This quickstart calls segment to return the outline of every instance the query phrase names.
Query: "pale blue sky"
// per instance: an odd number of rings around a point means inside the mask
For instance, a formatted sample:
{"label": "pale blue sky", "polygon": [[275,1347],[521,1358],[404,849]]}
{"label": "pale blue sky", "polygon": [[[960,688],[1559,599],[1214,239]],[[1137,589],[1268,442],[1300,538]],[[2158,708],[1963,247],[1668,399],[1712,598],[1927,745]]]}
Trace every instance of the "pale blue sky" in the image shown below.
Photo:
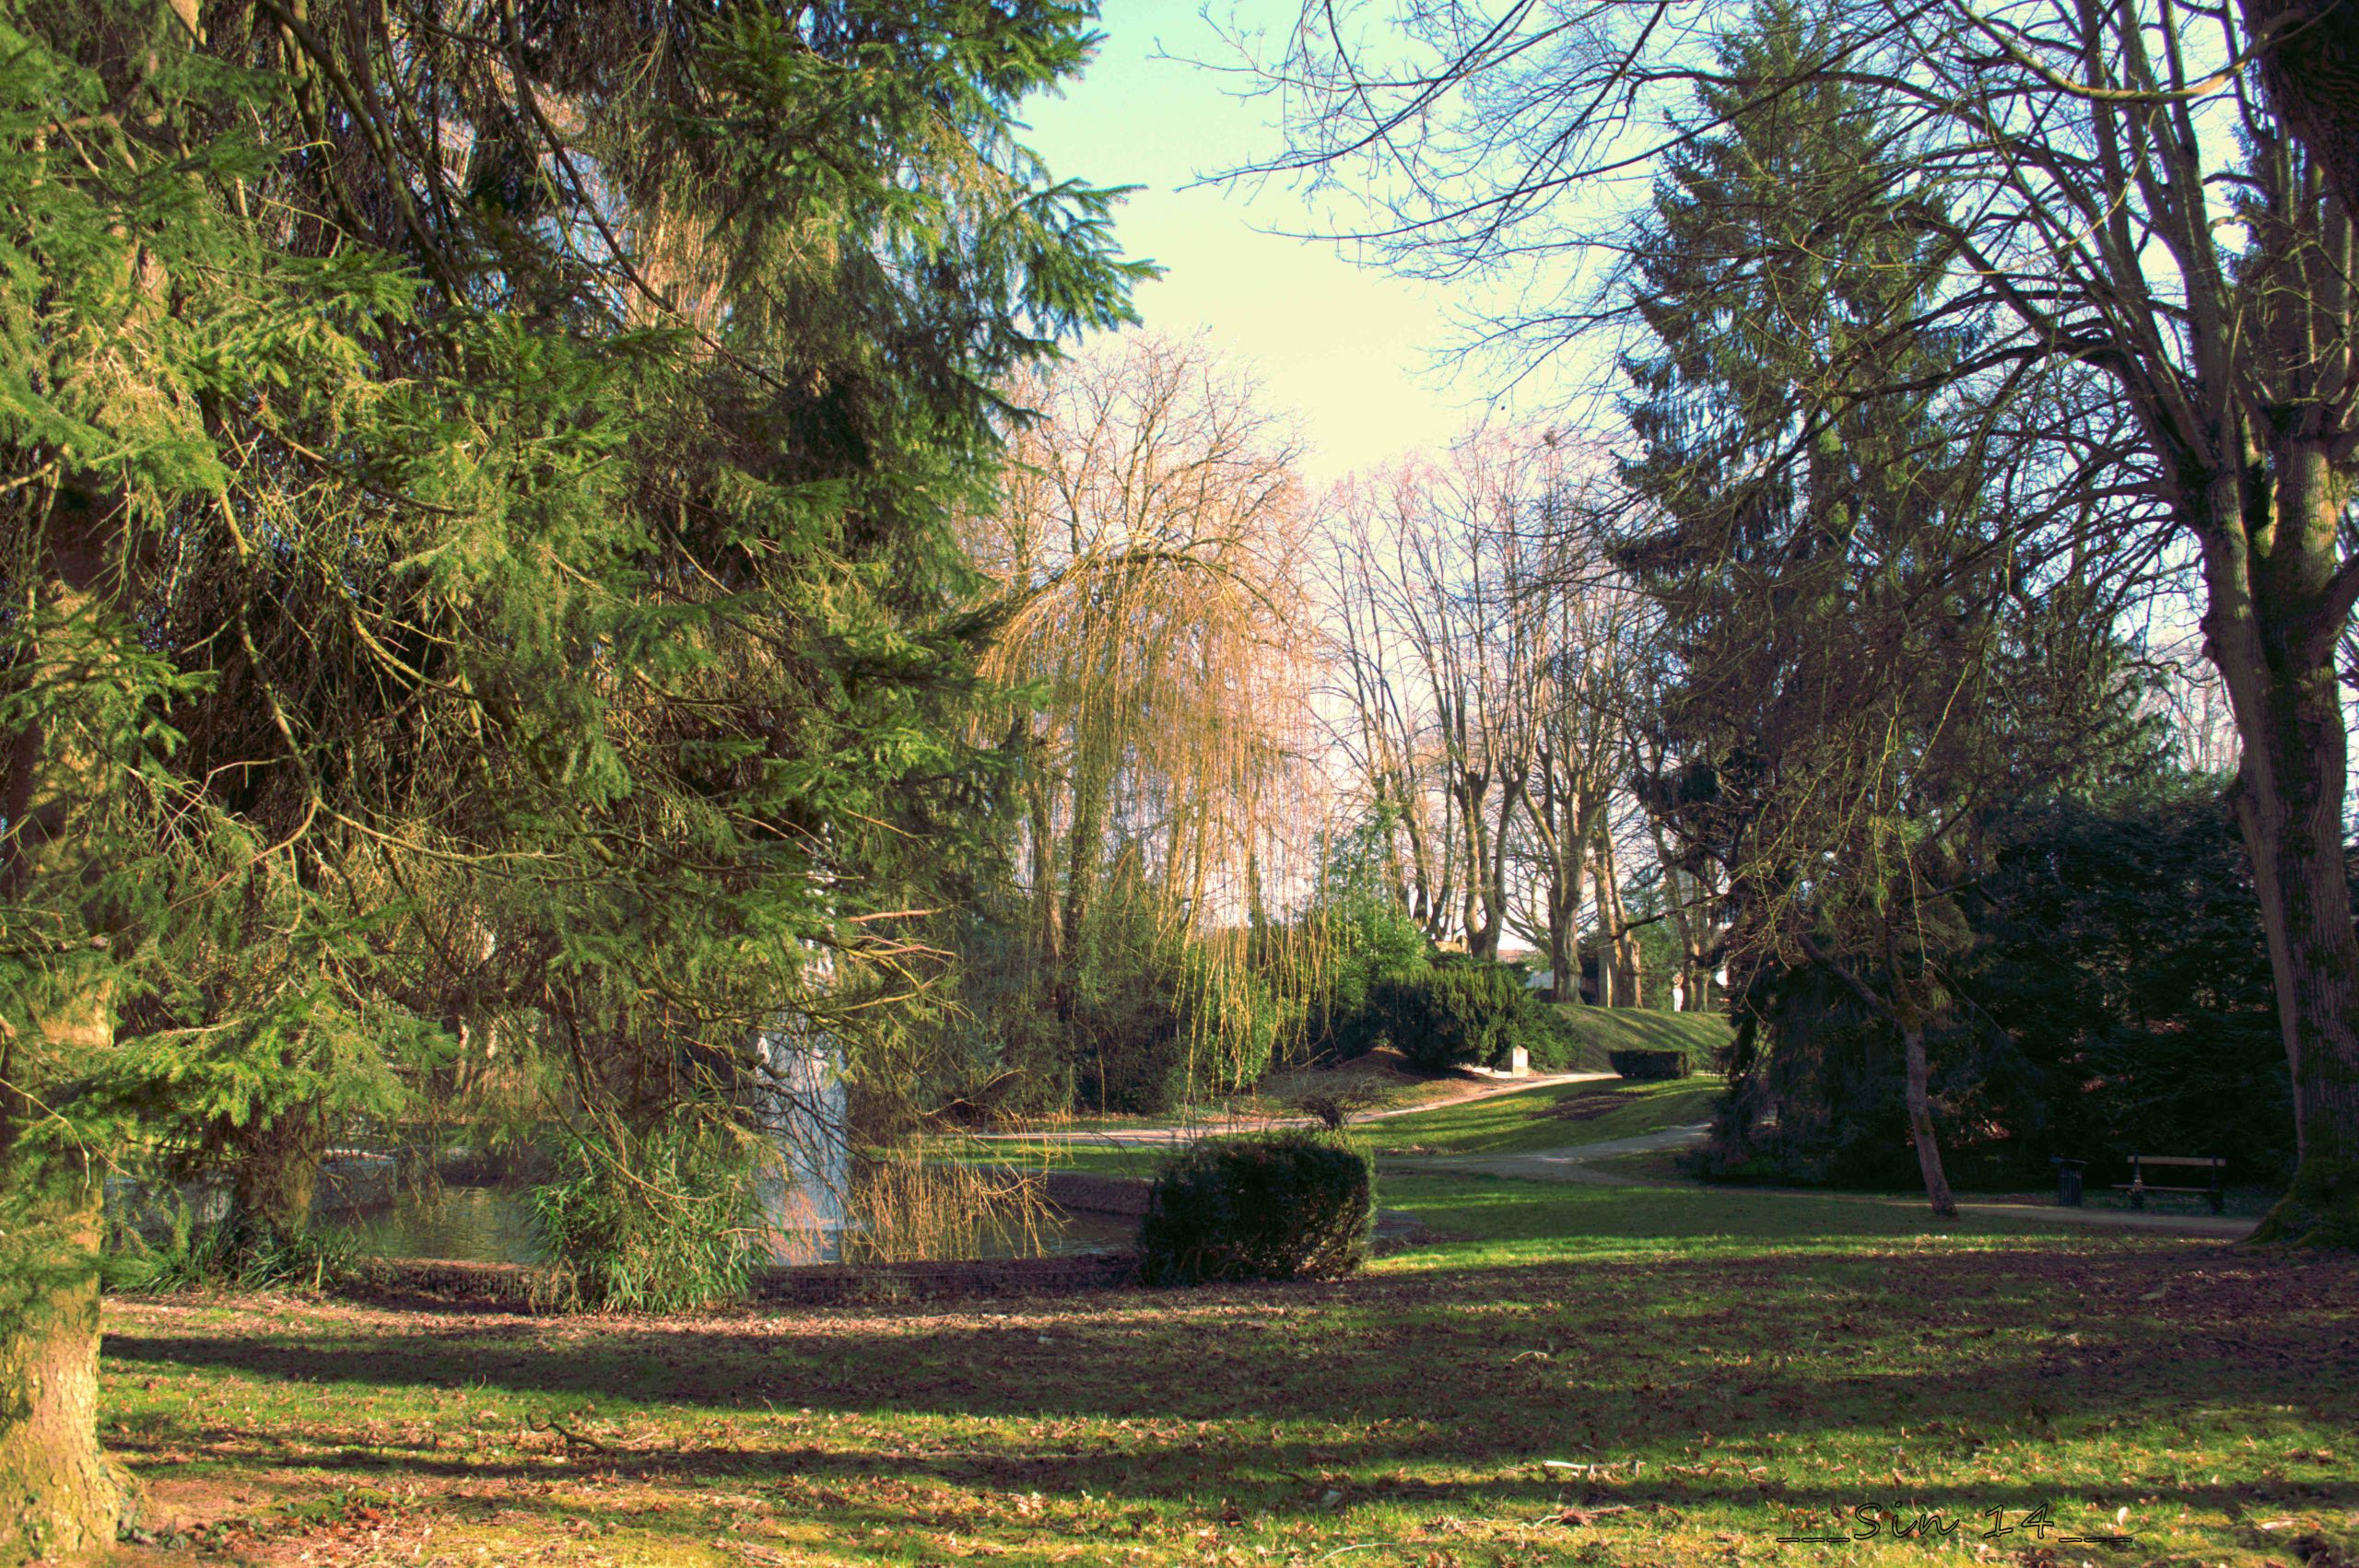
{"label": "pale blue sky", "polygon": [[[1230,97],[1222,76],[1158,54],[1204,58],[1220,46],[1192,0],[1106,0],[1098,27],[1107,40],[1096,62],[1061,98],[1038,98],[1027,106],[1030,143],[1058,176],[1142,186],[1122,207],[1116,226],[1128,253],[1165,264],[1166,277],[1141,288],[1135,299],[1148,327],[1178,336],[1208,328],[1215,342],[1257,368],[1274,404],[1299,412],[1310,447],[1302,466],[1318,482],[1420,447],[1440,447],[1484,413],[1477,377],[1444,382],[1425,371],[1433,352],[1449,347],[1449,297],[1442,288],[1356,267],[1332,248],[1256,230],[1313,227],[1300,197],[1274,182],[1258,193],[1189,186],[1198,174],[1268,156],[1277,145],[1262,103]],[[1271,0],[1273,22],[1296,14],[1293,0]]]}

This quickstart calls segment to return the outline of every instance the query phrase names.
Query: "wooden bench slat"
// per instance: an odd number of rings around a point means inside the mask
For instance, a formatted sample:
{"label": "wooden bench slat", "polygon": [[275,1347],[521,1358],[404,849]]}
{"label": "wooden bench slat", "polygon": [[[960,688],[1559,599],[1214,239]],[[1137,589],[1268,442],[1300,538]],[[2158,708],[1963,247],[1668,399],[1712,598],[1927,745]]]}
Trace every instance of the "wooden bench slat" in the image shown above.
{"label": "wooden bench slat", "polygon": [[[2132,1208],[2143,1210],[2148,1193],[2165,1193],[2205,1197],[2215,1213],[2224,1211],[2224,1173],[2226,1162],[2224,1156],[2169,1156],[2135,1154],[2130,1157],[2132,1182],[2126,1184],[2111,1184],[2115,1189],[2129,1192]],[[2146,1166],[2189,1168],[2209,1171],[2210,1182],[2208,1188],[2146,1183],[2142,1171]]]}

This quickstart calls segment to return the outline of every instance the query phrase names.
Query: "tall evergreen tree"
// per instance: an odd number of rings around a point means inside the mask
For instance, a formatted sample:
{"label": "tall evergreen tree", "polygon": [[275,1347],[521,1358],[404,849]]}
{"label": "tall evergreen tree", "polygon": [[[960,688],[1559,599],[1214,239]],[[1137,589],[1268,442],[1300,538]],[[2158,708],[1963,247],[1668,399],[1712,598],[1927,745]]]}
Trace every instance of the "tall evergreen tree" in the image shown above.
{"label": "tall evergreen tree", "polygon": [[[689,1068],[741,1052],[749,1026],[814,995],[804,955],[830,947],[852,961],[881,929],[884,840],[955,805],[966,766],[945,705],[966,681],[964,649],[938,618],[960,569],[947,519],[991,482],[993,386],[1066,332],[1126,314],[1103,192],[1053,181],[1012,139],[1016,101],[1076,69],[1091,44],[1086,7],[1041,0],[750,6],[33,2],[0,13],[0,449],[6,452],[0,720],[6,767],[0,904],[0,1562],[111,1540],[113,1488],[93,1434],[97,1180],[147,1102],[119,1090],[191,1071],[221,1125],[300,1123],[351,1082],[351,1021],[389,1040],[431,1024],[462,981],[570,1048],[580,1092],[625,1125],[661,1117]],[[233,956],[261,932],[282,981]]]}
{"label": "tall evergreen tree", "polygon": [[[2241,755],[2232,798],[2251,856],[2294,1097],[2301,1158],[2292,1183],[2258,1234],[2291,1245],[2349,1246],[2359,1235],[2359,951],[2347,863],[2348,732],[2335,661],[2359,601],[2359,534],[2350,526],[2359,475],[2359,298],[2350,285],[2353,228],[2346,11],[2264,2],[2197,13],[2162,0],[2025,0],[1999,16],[1968,6],[1831,5],[1824,47],[1795,63],[1801,76],[1757,80],[1763,99],[1788,99],[1838,77],[1907,130],[1905,157],[1942,196],[1910,214],[1957,252],[1942,312],[1978,304],[1987,333],[1978,369],[2009,364],[2083,384],[2059,443],[2113,467],[2113,494],[2137,499],[2084,547],[2105,570],[2135,579],[2158,559],[2180,563],[2201,582],[2203,651],[2221,677]],[[1704,29],[1672,25],[1654,0],[1601,0],[1571,26],[1556,7],[1425,0],[1385,28],[1341,28],[1313,6],[1300,25],[1238,41],[1266,81],[1284,84],[1290,145],[1262,170],[1352,176],[1372,214],[1360,237],[1389,263],[1436,277],[1511,273],[1532,287],[1482,329],[1485,345],[1543,359],[1616,309],[1576,280],[1617,216],[1599,193],[1641,167],[1661,171],[1720,127],[1721,111],[1690,91],[1713,67]]]}
{"label": "tall evergreen tree", "polygon": [[1932,328],[1946,257],[1914,214],[1933,197],[1905,175],[1907,154],[1859,92],[1808,70],[1825,46],[1809,14],[1788,0],[1767,0],[1722,48],[1719,80],[1701,95],[1727,129],[1675,161],[1637,244],[1637,306],[1657,346],[1626,361],[1629,419],[1645,445],[1624,469],[1642,510],[1627,558],[1667,614],[1673,683],[1661,703],[1677,762],[1642,790],[1670,827],[1726,857],[1742,1071],[1774,988],[1804,968],[1882,1024],[1905,1060],[1908,1132],[1934,1211],[1954,1211],[1936,1141],[1927,1038],[1954,1005],[1944,966],[1967,940],[1954,898],[1974,861],[1977,827],[1990,804],[2070,773],[2118,693],[2105,661],[2061,663],[2088,597],[2066,581],[2037,600],[2024,557],[1997,551],[1997,510],[2036,484],[2046,453],[2009,433],[2017,392],[1987,401],[1959,380],[1972,327]]}

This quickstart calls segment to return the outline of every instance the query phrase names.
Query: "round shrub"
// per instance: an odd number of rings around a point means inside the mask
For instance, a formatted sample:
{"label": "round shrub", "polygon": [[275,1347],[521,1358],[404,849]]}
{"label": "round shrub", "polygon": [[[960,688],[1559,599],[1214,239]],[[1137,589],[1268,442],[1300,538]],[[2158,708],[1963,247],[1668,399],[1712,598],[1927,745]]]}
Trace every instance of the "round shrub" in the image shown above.
{"label": "round shrub", "polygon": [[1142,1277],[1151,1284],[1185,1284],[1215,1280],[1323,1278],[1351,1273],[1366,1261],[1374,1214],[1372,1166],[1366,1155],[1324,1135],[1303,1129],[1199,1142],[1169,1160],[1156,1176],[1139,1234]]}
{"label": "round shrub", "polygon": [[1679,1049],[1633,1048],[1611,1050],[1608,1054],[1612,1069],[1623,1078],[1635,1081],[1672,1080],[1686,1076],[1690,1068],[1686,1054]]}

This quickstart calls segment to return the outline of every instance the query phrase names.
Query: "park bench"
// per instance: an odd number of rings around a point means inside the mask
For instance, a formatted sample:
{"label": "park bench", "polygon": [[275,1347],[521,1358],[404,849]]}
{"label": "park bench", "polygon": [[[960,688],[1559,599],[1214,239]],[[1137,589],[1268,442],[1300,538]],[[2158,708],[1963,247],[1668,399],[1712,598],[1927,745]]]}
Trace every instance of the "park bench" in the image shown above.
{"label": "park bench", "polygon": [[[2215,1213],[2224,1212],[2223,1173],[2225,1162],[2222,1157],[2160,1156],[2134,1154],[2130,1156],[2130,1183],[2112,1185],[2115,1189],[2129,1192],[2132,1208],[2142,1210],[2145,1207],[2145,1196],[2152,1191],[2196,1194],[2206,1197]],[[2211,1181],[2209,1187],[2163,1186],[2144,1181],[2142,1166],[2158,1166],[2208,1168]]]}

